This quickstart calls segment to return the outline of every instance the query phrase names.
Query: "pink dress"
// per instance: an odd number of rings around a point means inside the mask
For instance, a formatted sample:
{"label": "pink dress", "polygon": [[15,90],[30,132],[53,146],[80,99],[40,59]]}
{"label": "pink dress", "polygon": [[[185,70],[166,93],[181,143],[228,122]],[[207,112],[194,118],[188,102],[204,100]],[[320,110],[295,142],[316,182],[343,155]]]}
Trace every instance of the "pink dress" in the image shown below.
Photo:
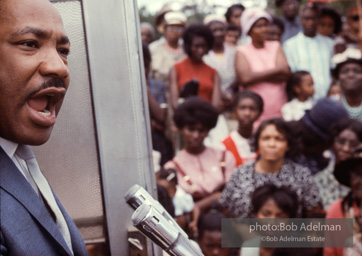
{"label": "pink dress", "polygon": [[[261,82],[247,87],[247,89],[256,93],[260,95],[264,102],[264,110],[262,114],[258,120],[254,123],[255,127],[258,127],[262,121],[266,120],[271,118],[282,117],[281,110],[282,106],[287,102],[287,99],[285,89],[285,83],[279,83]],[[280,46],[280,43],[276,41],[266,41],[263,48],[255,48],[252,43],[247,44],[239,46],[237,50],[244,54],[247,60],[250,67],[251,71],[256,72],[261,72],[272,69],[276,67],[276,59],[278,50]]]}
{"label": "pink dress", "polygon": [[[200,154],[196,155],[188,153],[186,150],[182,150],[170,161],[165,164],[163,168],[173,168],[177,170],[178,185],[195,198],[200,199],[209,195],[216,191],[228,182],[235,167],[235,160],[231,152],[225,151],[225,156],[223,151],[214,148],[206,147],[204,151]],[[224,160],[225,168],[225,173],[222,172],[221,163]],[[185,179],[185,175],[189,176],[190,182]],[[179,168],[183,169],[180,172]]]}

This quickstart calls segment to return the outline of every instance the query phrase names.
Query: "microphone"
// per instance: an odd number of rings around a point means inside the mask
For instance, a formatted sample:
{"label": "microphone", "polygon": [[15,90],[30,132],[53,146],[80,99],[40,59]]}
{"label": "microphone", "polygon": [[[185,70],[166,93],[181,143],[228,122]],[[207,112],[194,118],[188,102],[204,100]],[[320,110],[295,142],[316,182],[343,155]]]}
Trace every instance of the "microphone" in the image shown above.
{"label": "microphone", "polygon": [[125,199],[128,204],[135,210],[139,207],[144,203],[150,205],[151,205],[160,213],[171,223],[176,226],[179,227],[179,231],[186,237],[188,238],[188,236],[183,229],[180,228],[177,223],[174,219],[164,208],[160,203],[156,200],[142,187],[137,184],[134,184],[128,191],[125,196]]}
{"label": "microphone", "polygon": [[199,248],[193,245],[188,238],[187,234],[180,228],[176,222],[158,201],[153,198],[144,188],[136,184],[135,183],[128,191],[125,196],[126,201],[135,211],[132,216],[132,220],[135,227],[137,228],[159,246],[168,253],[173,256],[203,256],[203,255]]}
{"label": "microphone", "polygon": [[151,239],[158,244],[162,244],[166,252],[173,256],[203,256],[202,252],[198,248],[191,244],[188,238],[183,235],[180,231],[180,226],[175,226],[166,219],[164,217],[156,208],[151,205],[146,204],[142,204],[132,215],[132,219],[134,226],[138,228],[142,232],[147,231],[144,233],[151,233],[156,241]]}

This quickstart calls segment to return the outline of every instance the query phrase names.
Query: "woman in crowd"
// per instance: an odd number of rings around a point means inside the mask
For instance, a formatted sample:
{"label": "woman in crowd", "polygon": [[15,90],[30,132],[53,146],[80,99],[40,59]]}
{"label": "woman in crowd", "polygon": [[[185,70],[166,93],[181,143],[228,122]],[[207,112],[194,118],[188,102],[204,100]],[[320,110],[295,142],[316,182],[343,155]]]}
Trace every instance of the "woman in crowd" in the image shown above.
{"label": "woman in crowd", "polygon": [[347,111],[350,117],[358,120],[362,123],[362,59],[361,50],[349,48],[342,53],[337,54],[333,57],[332,62],[336,65],[333,71],[333,75],[339,82],[340,87],[341,91],[340,96],[340,101],[343,106]]}
{"label": "woman in crowd", "polygon": [[186,25],[186,17],[183,13],[177,12],[167,12],[164,16],[164,23],[160,26],[161,30],[164,35],[164,39],[163,37],[158,40],[153,42],[149,46],[152,57],[152,69],[150,74],[153,79],[162,81],[164,87],[169,88],[169,72],[173,65],[177,62],[183,60],[186,56],[181,45],[179,40],[182,36]]}
{"label": "woman in crowd", "polygon": [[219,111],[221,101],[220,88],[220,79],[216,70],[204,63],[203,56],[212,48],[214,39],[211,31],[207,26],[199,24],[193,24],[186,28],[183,36],[184,44],[184,49],[188,57],[184,60],[175,64],[171,70],[170,75],[171,86],[170,87],[170,95],[172,107],[176,109],[179,103],[179,98],[180,92],[184,89],[186,85],[192,85],[197,88],[197,96],[198,96],[209,102]]}
{"label": "woman in crowd", "polygon": [[256,188],[268,183],[278,186],[287,186],[293,191],[297,193],[300,203],[297,216],[306,216],[306,213],[313,210],[320,205],[320,199],[317,188],[310,174],[309,170],[287,159],[296,153],[297,147],[291,131],[284,120],[278,118],[264,121],[257,130],[255,137],[255,147],[259,154],[259,158],[255,162],[240,166],[233,174],[225,188],[219,200],[222,206],[228,210],[233,217],[247,217],[251,209],[251,202],[250,197]]}
{"label": "woman in crowd", "polygon": [[339,184],[334,177],[333,172],[335,168],[335,165],[350,158],[352,158],[355,151],[362,141],[362,123],[353,119],[346,118],[338,121],[334,124],[329,133],[328,146],[332,148],[332,152],[328,167],[314,176],[314,179],[318,188],[323,203],[324,209],[328,209],[331,203],[342,197],[346,196],[349,190],[346,186]]}
{"label": "woman in crowd", "polygon": [[328,209],[329,205],[338,199],[345,196],[349,190],[345,186],[338,183],[333,176],[333,171],[335,167],[335,164],[353,157],[354,152],[362,141],[362,124],[355,120],[347,118],[338,121],[334,124],[330,131],[328,143],[332,148],[331,158],[327,168],[313,177],[319,189],[323,204],[325,209]]}
{"label": "woman in crowd", "polygon": [[[362,216],[361,218],[362,206],[362,158],[352,158],[339,163],[336,167],[334,174],[337,180],[344,185],[351,188],[351,192],[345,197],[338,200],[332,204],[328,210],[326,218],[353,218],[353,232],[356,236],[353,237],[353,244],[356,245],[355,248],[324,248],[324,256],[334,255],[338,256],[347,255],[361,255],[362,251],[361,246]],[[340,241],[341,236],[339,233],[335,239]]]}
{"label": "woman in crowd", "polygon": [[309,169],[312,175],[314,175],[324,170],[328,165],[330,159],[323,153],[330,148],[327,142],[329,132],[332,126],[339,120],[348,117],[348,115],[346,111],[340,103],[334,100],[327,98],[323,98],[318,100],[311,110],[307,111],[305,115],[300,120],[287,122],[293,132],[293,136],[299,139],[302,147],[301,154],[293,158],[294,161]]}
{"label": "woman in crowd", "polygon": [[233,24],[239,27],[240,27],[240,21],[242,14],[245,9],[245,7],[241,4],[233,4],[235,5],[231,5],[227,10],[225,14],[226,21],[230,24]]}
{"label": "woman in crowd", "polygon": [[287,100],[285,90],[285,81],[290,77],[290,69],[282,49],[278,41],[266,41],[269,35],[269,24],[271,21],[271,16],[260,8],[254,7],[244,11],[241,22],[244,34],[250,35],[252,42],[248,44],[242,45],[237,48],[235,63],[236,73],[242,88],[247,89],[259,94],[263,99],[265,106],[264,111],[257,122],[257,126],[263,121],[270,118],[281,117],[281,108]]}
{"label": "woman in crowd", "polygon": [[198,97],[190,97],[176,109],[174,116],[174,122],[181,133],[183,137],[185,145],[184,149],[179,152],[173,159],[165,164],[164,168],[173,168],[177,170],[178,184],[188,193],[192,195],[198,207],[202,210],[210,206],[211,202],[218,199],[221,193],[220,191],[229,179],[235,166],[235,161],[231,153],[207,147],[203,143],[210,130],[216,125],[218,114],[214,107],[209,103]]}

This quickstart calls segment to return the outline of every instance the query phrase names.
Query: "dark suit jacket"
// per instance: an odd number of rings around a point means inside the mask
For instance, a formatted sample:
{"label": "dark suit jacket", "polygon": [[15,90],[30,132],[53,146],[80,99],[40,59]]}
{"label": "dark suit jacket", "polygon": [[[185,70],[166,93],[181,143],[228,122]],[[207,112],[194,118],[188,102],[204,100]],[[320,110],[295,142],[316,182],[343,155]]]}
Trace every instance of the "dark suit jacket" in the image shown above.
{"label": "dark suit jacket", "polygon": [[[67,248],[66,243],[52,217],[43,203],[31,186],[0,146],[0,255],[13,256],[40,256],[71,255]],[[87,254],[84,242],[76,226],[54,193],[56,201],[65,218],[70,232],[74,254],[76,256],[82,256]]]}

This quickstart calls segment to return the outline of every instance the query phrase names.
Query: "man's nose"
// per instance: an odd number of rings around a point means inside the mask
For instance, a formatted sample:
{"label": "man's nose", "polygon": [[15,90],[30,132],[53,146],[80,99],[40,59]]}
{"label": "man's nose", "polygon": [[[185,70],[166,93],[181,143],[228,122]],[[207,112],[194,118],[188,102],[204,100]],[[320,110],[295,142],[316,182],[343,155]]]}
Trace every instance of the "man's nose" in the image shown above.
{"label": "man's nose", "polygon": [[59,53],[56,49],[49,49],[45,52],[44,53],[43,58],[40,67],[40,73],[44,76],[51,76],[63,79],[69,76],[69,71],[67,63],[65,59]]}

